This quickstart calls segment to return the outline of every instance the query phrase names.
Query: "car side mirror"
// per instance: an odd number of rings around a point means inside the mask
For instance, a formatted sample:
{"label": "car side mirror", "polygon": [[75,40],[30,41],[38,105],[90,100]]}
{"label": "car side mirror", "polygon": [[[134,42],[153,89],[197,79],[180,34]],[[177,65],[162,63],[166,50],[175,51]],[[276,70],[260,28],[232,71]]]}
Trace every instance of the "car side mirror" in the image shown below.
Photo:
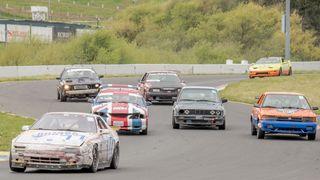
{"label": "car side mirror", "polygon": [[253,107],[258,108],[260,108],[260,105],[256,103],[253,105]]}
{"label": "car side mirror", "polygon": [[60,80],[61,78],[60,77],[56,77],[56,80]]}
{"label": "car side mirror", "polygon": [[186,83],[186,81],[185,80],[181,80],[181,83]]}
{"label": "car side mirror", "polygon": [[110,130],[108,129],[100,129],[100,133],[103,134],[110,134]]}
{"label": "car side mirror", "polygon": [[177,101],[177,97],[172,97],[172,101],[176,102]]}
{"label": "car side mirror", "polygon": [[312,107],[312,110],[319,110],[319,108],[317,107]]}
{"label": "car side mirror", "polygon": [[30,126],[26,125],[24,126],[22,126],[22,131],[28,131],[30,128]]}
{"label": "car side mirror", "polygon": [[257,100],[260,99],[260,96],[255,96],[256,101]]}
{"label": "car side mirror", "polygon": [[227,103],[229,101],[227,99],[223,98],[221,99],[222,103]]}
{"label": "car side mirror", "polygon": [[152,104],[152,102],[147,101],[146,104],[147,106],[151,106]]}
{"label": "car side mirror", "polygon": [[105,76],[103,75],[99,75],[99,78],[103,78]]}

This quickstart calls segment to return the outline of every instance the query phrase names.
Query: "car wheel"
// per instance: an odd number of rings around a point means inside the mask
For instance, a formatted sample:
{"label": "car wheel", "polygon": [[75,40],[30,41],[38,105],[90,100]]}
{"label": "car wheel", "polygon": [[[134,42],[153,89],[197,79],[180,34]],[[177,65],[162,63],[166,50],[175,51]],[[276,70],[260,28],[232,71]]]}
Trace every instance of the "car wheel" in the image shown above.
{"label": "car wheel", "polygon": [[13,167],[12,166],[12,156],[10,151],[9,162],[9,166],[11,171],[15,172],[19,172],[20,173],[25,172],[26,168],[26,167],[19,168]]}
{"label": "car wheel", "polygon": [[316,138],[316,133],[312,133],[314,134],[308,134],[308,140],[315,140]]}
{"label": "car wheel", "polygon": [[57,100],[60,100],[60,94],[58,90],[57,91]]}
{"label": "car wheel", "polygon": [[64,96],[62,92],[60,92],[60,102],[66,102],[67,101],[67,97],[65,95]]}
{"label": "car wheel", "polygon": [[282,74],[282,67],[281,69],[280,67],[278,76],[281,76]]}
{"label": "car wheel", "polygon": [[111,169],[116,169],[118,168],[120,153],[119,149],[119,145],[117,144],[114,150],[113,156],[112,159],[110,166]]}
{"label": "car wheel", "polygon": [[257,134],[257,138],[260,139],[264,139],[265,135],[265,132],[260,128],[258,128]]}
{"label": "car wheel", "polygon": [[290,67],[288,74],[288,76],[291,76],[292,74],[292,68]]}
{"label": "car wheel", "polygon": [[223,125],[219,125],[218,128],[220,130],[225,130],[226,126],[226,122],[224,121]]}
{"label": "car wheel", "polygon": [[143,135],[147,135],[148,134],[148,130],[147,127],[145,130],[141,130],[143,131],[139,134]]}
{"label": "car wheel", "polygon": [[98,149],[97,145],[95,145],[92,152],[92,159],[93,157],[92,163],[89,169],[89,171],[93,173],[97,172],[99,163],[99,158]]}
{"label": "car wheel", "polygon": [[251,135],[253,136],[257,135],[257,130],[255,126],[252,121],[251,119]]}
{"label": "car wheel", "polygon": [[172,125],[173,129],[179,129],[180,127],[180,125],[175,122],[175,118],[173,115],[172,120]]}

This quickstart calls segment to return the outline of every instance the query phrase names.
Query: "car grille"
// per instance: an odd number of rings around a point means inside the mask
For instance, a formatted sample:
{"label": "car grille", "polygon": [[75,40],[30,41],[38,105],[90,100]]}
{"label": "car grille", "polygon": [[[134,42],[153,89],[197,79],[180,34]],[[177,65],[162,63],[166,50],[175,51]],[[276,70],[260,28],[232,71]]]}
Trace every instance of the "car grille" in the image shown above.
{"label": "car grille", "polygon": [[289,121],[302,122],[302,118],[298,118],[284,117],[279,117],[278,116],[277,121]]}
{"label": "car grille", "polygon": [[30,157],[30,158],[29,162],[32,163],[37,163],[52,164],[60,164],[60,160],[59,158],[55,158],[39,157]]}

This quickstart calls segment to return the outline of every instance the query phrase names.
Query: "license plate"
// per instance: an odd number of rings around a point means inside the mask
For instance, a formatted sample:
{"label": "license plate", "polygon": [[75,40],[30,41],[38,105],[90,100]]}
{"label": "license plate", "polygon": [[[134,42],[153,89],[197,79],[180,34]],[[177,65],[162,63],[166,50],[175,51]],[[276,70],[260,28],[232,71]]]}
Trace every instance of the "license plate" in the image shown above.
{"label": "license plate", "polygon": [[122,121],[113,121],[113,126],[121,127],[124,126],[124,122]]}
{"label": "license plate", "polygon": [[192,120],[187,120],[186,122],[187,124],[191,124],[192,122]]}
{"label": "license plate", "polygon": [[196,119],[203,119],[203,117],[201,116],[196,116]]}
{"label": "license plate", "polygon": [[79,86],[74,86],[75,91],[76,90],[87,89],[87,85],[77,85]]}
{"label": "license plate", "polygon": [[121,127],[115,126],[111,126],[112,129],[116,131],[119,130],[120,130]]}

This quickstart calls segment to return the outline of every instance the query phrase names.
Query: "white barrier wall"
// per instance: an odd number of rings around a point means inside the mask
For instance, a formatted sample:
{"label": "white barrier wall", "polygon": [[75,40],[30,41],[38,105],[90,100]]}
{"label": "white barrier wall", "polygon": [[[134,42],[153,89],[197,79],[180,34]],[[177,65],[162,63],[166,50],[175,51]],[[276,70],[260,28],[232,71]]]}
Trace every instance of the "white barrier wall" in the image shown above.
{"label": "white barrier wall", "polygon": [[[237,64],[229,64],[231,65],[223,64],[94,64],[90,65],[81,65],[81,67],[86,67],[93,68],[100,74],[121,75],[125,75],[142,74],[148,71],[152,71],[171,70],[184,74],[238,74],[247,73],[249,65]],[[52,75],[59,75],[65,67],[70,67],[70,65],[44,65],[40,66],[0,66],[0,77],[18,77],[29,76]],[[320,71],[320,62],[292,62],[293,70],[296,71]]]}

